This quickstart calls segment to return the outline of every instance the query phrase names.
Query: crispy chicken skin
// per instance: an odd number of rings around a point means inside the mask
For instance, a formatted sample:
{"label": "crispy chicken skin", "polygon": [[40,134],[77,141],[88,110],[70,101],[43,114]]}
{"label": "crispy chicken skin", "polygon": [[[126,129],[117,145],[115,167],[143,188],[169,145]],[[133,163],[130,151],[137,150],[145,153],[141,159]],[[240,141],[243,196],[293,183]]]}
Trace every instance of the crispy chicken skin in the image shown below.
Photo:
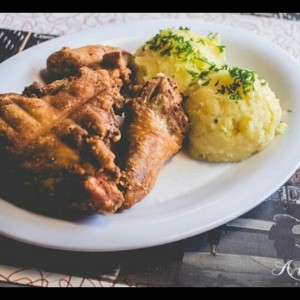
{"label": "crispy chicken skin", "polygon": [[39,193],[48,197],[53,201],[63,201],[65,205],[93,212],[111,213],[116,211],[123,203],[123,196],[117,186],[120,176],[120,170],[114,163],[115,155],[110,149],[111,144],[118,141],[120,137],[119,125],[112,108],[115,98],[119,92],[109,74],[106,70],[100,70],[96,72],[88,68],[84,67],[79,70],[80,76],[55,82],[48,86],[27,89],[28,96],[13,94],[0,94],[0,153],[5,160],[0,161],[9,169],[18,176],[24,184],[37,188]]}
{"label": "crispy chicken skin", "polygon": [[[57,79],[66,78],[78,74],[80,68],[85,66],[94,70],[105,69],[108,71],[110,76],[114,82],[115,86],[127,93],[131,89],[128,87],[132,85],[130,77],[131,73],[131,69],[128,67],[130,63],[132,55],[128,52],[119,48],[112,47],[101,45],[91,45],[73,49],[66,47],[64,47],[60,50],[50,55],[47,61],[47,68],[52,78]],[[124,103],[124,99],[123,97],[115,101],[115,106],[121,113]]]}
{"label": "crispy chicken skin", "polygon": [[90,45],[73,49],[66,47],[64,47],[60,50],[51,54],[47,60],[47,70],[57,78],[63,78],[77,74],[79,69],[84,66],[94,69],[104,68],[108,70],[120,87],[122,84],[122,80],[128,81],[131,71],[128,67],[132,55],[128,52],[119,48],[101,45]]}
{"label": "crispy chicken skin", "polygon": [[[165,162],[179,151],[188,128],[188,119],[182,108],[182,97],[175,82],[166,76],[155,77],[142,87],[134,87],[130,80],[131,71],[129,67],[131,54],[121,49],[99,45],[95,45],[72,49],[65,47],[51,55],[47,61],[47,69],[55,80],[45,85],[36,82],[25,88],[21,95],[16,93],[0,94],[0,167],[3,174],[8,174],[8,183],[25,187],[34,191],[35,198],[57,207],[97,213],[113,213],[130,207],[145,197],[154,186],[159,173]],[[116,111],[126,113],[121,135],[119,122],[115,115]],[[113,150],[117,142],[122,150],[117,164]],[[135,97],[128,102],[128,97]]]}
{"label": "crispy chicken skin", "polygon": [[124,136],[126,140],[127,149],[127,153],[121,177],[121,187],[123,188],[124,200],[122,209],[128,208],[145,197],[154,186],[160,170],[166,161],[179,151],[188,128],[188,119],[181,106],[182,98],[177,87],[176,83],[167,77],[156,77],[149,81],[144,87],[139,97],[127,103],[125,109]]}
{"label": "crispy chicken skin", "polygon": [[88,46],[72,49],[68,47],[64,47],[60,50],[50,55],[47,61],[47,67],[48,71],[59,76],[68,76],[76,74],[78,72],[79,68],[84,66],[92,68],[98,67],[101,63],[105,54],[117,50],[122,51],[122,50],[108,46],[98,45]]}

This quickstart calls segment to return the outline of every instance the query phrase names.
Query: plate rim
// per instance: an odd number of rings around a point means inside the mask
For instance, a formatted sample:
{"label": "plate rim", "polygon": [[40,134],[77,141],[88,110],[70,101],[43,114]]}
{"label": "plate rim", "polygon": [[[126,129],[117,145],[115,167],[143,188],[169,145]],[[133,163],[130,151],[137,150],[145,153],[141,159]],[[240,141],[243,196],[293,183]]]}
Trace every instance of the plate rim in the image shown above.
{"label": "plate rim", "polygon": [[[237,217],[256,206],[263,201],[279,188],[283,184],[287,181],[292,174],[296,171],[300,164],[300,156],[296,163],[290,169],[274,187],[267,192],[263,198],[260,198],[252,203],[252,206],[248,206],[246,210],[241,209],[215,222],[200,228],[195,228],[187,232],[179,234],[175,236],[170,234],[168,237],[161,238],[155,241],[147,241],[139,245],[135,244],[119,247],[109,247],[73,246],[69,245],[67,246],[61,245],[61,242],[57,243],[53,242],[50,244],[44,241],[37,241],[37,238],[24,237],[13,233],[8,230],[3,230],[2,226],[0,221],[0,233],[11,238],[24,242],[39,246],[50,248],[65,250],[90,252],[99,251],[103,252],[110,251],[117,251],[135,249],[155,246],[177,241],[186,238],[193,236],[223,224]],[[113,28],[117,28],[121,26],[127,27],[134,26],[134,24],[141,23],[138,21],[130,21],[132,22],[119,23],[101,27],[89,29],[78,32],[50,40],[28,49],[17,55],[7,60],[0,64],[0,72],[5,66],[10,64],[15,60],[22,59],[23,56],[27,56],[32,52],[37,51],[44,48],[48,45],[57,44],[57,40],[62,41],[66,39],[71,39],[84,34],[89,33],[106,30]],[[300,66],[296,59],[290,55],[282,48],[268,40],[266,40],[259,36],[247,31],[218,23],[211,22],[207,22],[196,20],[182,19],[181,22],[189,23],[196,27],[197,26],[201,27],[201,25],[207,26],[218,27],[222,26],[223,28],[228,29],[245,34],[261,41],[265,44],[271,45],[277,49],[281,55],[288,57],[288,59],[292,59],[297,66],[300,73]],[[166,19],[160,19],[158,20],[148,20],[143,22],[152,25],[149,23],[158,24],[171,23],[174,25],[178,23],[178,20]],[[31,213],[25,210],[25,214]],[[1,202],[7,202],[4,200],[0,199]],[[21,208],[17,208],[24,212]]]}

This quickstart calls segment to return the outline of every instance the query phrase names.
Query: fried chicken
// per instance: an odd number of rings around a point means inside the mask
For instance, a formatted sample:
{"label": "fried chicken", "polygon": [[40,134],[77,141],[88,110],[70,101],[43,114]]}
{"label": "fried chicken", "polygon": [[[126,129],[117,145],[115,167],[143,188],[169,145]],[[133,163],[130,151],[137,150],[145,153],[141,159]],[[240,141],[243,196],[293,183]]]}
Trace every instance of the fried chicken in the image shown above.
{"label": "fried chicken", "polygon": [[86,66],[92,68],[99,67],[102,61],[104,55],[112,51],[116,51],[117,49],[112,47],[99,45],[92,46],[88,46],[72,49],[68,47],[64,47],[60,50],[50,55],[47,61],[47,67],[48,71],[59,76],[65,76],[65,77],[73,75],[77,73],[80,67]]}
{"label": "fried chicken", "polygon": [[131,57],[130,53],[122,49],[101,45],[92,45],[73,49],[65,47],[49,56],[47,63],[47,69],[56,79],[76,75],[81,67],[85,66],[95,70],[100,69],[107,69],[115,83],[120,89],[124,83],[129,84],[131,71],[128,67]]}
{"label": "fried chicken", "polygon": [[111,213],[117,210],[123,204],[123,196],[117,186],[120,176],[120,170],[114,163],[115,156],[110,147],[112,143],[117,142],[120,138],[119,125],[112,108],[115,98],[119,96],[119,92],[109,74],[106,70],[94,71],[88,68],[84,67],[79,70],[79,76],[61,80],[46,86],[35,85],[25,90],[25,95],[11,94],[0,94],[0,152],[5,159],[1,162],[16,175],[24,184],[35,187],[40,194],[52,201],[61,201],[64,205],[94,212]]}
{"label": "fried chicken", "polygon": [[[133,87],[130,79],[131,71],[129,67],[131,55],[122,49],[98,45],[72,49],[65,47],[51,55],[47,61],[48,72],[57,80],[45,85],[36,82],[25,88],[21,95],[13,93],[0,94],[0,166],[11,178],[12,183],[18,182],[32,190],[40,201],[46,201],[62,208],[74,208],[80,211],[103,213],[111,213],[130,207],[145,197],[154,186],[159,173],[165,162],[178,152],[182,145],[184,137],[188,129],[188,120],[181,106],[182,98],[175,82],[166,76],[156,77],[146,83],[143,88]],[[122,113],[125,108],[125,117],[121,145],[125,146],[120,166],[116,164],[116,157],[112,149],[121,140],[120,125],[115,113],[116,109]],[[139,95],[127,103],[123,94],[129,95],[131,90],[131,95]]]}
{"label": "fried chicken", "polygon": [[121,177],[120,185],[123,190],[124,198],[124,202],[121,208],[124,209],[128,208],[145,197],[150,192],[154,185],[161,169],[165,162],[178,152],[182,145],[183,140],[188,128],[188,119],[181,106],[182,98],[175,82],[167,77],[156,77],[146,83],[139,97],[127,103],[125,109],[124,137],[126,140],[126,157]]}

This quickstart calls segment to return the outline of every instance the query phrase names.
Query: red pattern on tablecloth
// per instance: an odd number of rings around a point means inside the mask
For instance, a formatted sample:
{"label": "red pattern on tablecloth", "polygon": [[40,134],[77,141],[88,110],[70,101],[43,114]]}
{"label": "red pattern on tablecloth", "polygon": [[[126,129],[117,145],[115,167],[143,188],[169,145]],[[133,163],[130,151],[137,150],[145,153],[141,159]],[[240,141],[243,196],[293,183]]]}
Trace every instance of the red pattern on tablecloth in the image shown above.
{"label": "red pattern on tablecloth", "polygon": [[114,281],[107,281],[87,278],[83,278],[74,276],[64,275],[47,272],[38,269],[30,268],[18,268],[0,265],[0,281],[3,281],[11,283],[16,283],[26,285],[45,287],[125,287],[129,285],[115,283]]}
{"label": "red pattern on tablecloth", "polygon": [[138,20],[160,19],[162,18],[181,19],[182,26],[185,19],[194,19],[230,25],[234,27],[243,29],[267,38],[280,46],[300,61],[300,33],[300,22],[292,21],[288,21],[271,18],[259,18],[251,16],[231,13],[224,13],[220,14],[214,13],[137,13],[59,13],[0,13],[0,27],[5,28],[22,30],[59,35],[63,35],[73,33],[82,30],[101,26],[109,24]]}

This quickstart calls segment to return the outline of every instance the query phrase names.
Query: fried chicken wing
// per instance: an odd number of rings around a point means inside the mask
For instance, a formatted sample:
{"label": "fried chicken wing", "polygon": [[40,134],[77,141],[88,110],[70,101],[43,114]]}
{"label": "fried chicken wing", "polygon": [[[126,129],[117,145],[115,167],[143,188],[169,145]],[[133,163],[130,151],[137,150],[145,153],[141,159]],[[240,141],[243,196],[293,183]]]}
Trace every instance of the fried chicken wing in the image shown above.
{"label": "fried chicken wing", "polygon": [[128,52],[122,49],[118,48],[101,45],[90,45],[88,46],[73,49],[66,47],[64,47],[60,50],[51,54],[47,60],[47,68],[50,73],[58,78],[62,78],[76,75],[81,67],[85,66],[95,70],[103,68],[108,70],[120,87],[122,84],[122,80],[128,81],[131,71],[128,67],[132,55]]}
{"label": "fried chicken wing", "polygon": [[123,196],[117,186],[120,176],[120,170],[115,164],[115,154],[110,150],[111,143],[117,142],[120,138],[119,124],[112,107],[119,92],[109,74],[106,70],[95,71],[84,67],[79,70],[80,76],[54,82],[47,86],[36,85],[24,91],[28,96],[14,94],[0,94],[0,152],[5,159],[6,168],[17,174],[22,182],[37,189],[39,193],[53,201],[62,201],[65,205],[88,211],[111,213],[117,210],[123,202]]}
{"label": "fried chicken wing", "polygon": [[[80,68],[84,66],[94,70],[105,69],[108,71],[116,86],[121,90],[128,91],[131,84],[130,76],[131,74],[131,70],[128,66],[130,62],[132,55],[128,52],[119,48],[112,47],[101,45],[92,45],[73,49],[65,47],[49,56],[47,63],[47,68],[52,77],[56,79],[64,78],[78,74]],[[123,97],[114,102],[116,106],[120,111],[124,104],[124,99]]]}
{"label": "fried chicken wing", "polygon": [[181,106],[182,98],[174,81],[167,77],[156,77],[148,82],[144,87],[140,96],[126,104],[125,112],[124,135],[126,140],[127,148],[127,154],[121,177],[121,185],[124,190],[124,202],[121,209],[128,208],[146,196],[153,187],[155,183],[160,170],[166,161],[179,151],[188,128],[188,119]]}
{"label": "fried chicken wing", "polygon": [[114,51],[122,51],[116,48],[107,46],[99,45],[88,46],[72,49],[68,47],[64,47],[60,50],[50,55],[47,61],[47,67],[48,71],[59,76],[67,77],[76,74],[80,68],[84,66],[92,68],[97,68],[101,63],[105,54]]}

